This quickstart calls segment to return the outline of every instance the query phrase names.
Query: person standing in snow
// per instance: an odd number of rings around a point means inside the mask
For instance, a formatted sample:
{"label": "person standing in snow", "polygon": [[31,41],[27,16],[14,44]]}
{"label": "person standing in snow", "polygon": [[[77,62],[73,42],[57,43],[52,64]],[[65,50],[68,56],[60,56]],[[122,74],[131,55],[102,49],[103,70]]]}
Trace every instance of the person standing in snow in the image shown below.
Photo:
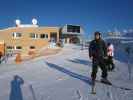
{"label": "person standing in snow", "polygon": [[113,60],[114,52],[114,48],[113,44],[109,43],[108,42],[107,49],[108,60],[107,63],[109,72],[110,71],[114,70],[115,66]]}
{"label": "person standing in snow", "polygon": [[92,81],[93,83],[91,84],[95,83],[96,75],[99,67],[100,67],[102,71],[101,82],[108,83],[110,83],[107,78],[108,74],[107,71],[106,62],[105,64],[105,59],[107,59],[107,49],[106,45],[104,41],[101,37],[101,33],[99,32],[95,32],[94,35],[94,40],[91,41],[89,47],[89,56],[92,61],[92,71],[91,75]]}

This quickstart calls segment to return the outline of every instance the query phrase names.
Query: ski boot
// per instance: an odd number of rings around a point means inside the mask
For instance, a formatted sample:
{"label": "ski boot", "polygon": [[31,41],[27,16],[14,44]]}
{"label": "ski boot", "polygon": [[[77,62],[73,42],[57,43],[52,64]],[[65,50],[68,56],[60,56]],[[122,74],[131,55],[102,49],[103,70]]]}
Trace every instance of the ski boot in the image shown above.
{"label": "ski boot", "polygon": [[108,79],[104,78],[102,78],[101,81],[101,83],[108,84],[108,85],[112,85],[112,84]]}

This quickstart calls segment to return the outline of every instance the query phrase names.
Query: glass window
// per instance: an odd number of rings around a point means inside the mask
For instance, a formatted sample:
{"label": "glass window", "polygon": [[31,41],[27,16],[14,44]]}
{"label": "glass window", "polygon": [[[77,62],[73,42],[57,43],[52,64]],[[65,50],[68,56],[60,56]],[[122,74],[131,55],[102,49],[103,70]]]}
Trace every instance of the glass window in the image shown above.
{"label": "glass window", "polygon": [[40,34],[40,38],[43,39],[47,39],[48,38],[48,34]]}
{"label": "glass window", "polygon": [[74,32],[79,33],[80,33],[80,26],[68,25],[67,26],[67,32],[71,32],[76,33]]}
{"label": "glass window", "polygon": [[48,34],[46,34],[46,38],[48,38]]}
{"label": "glass window", "polygon": [[38,34],[34,34],[36,35],[36,38],[38,38]]}
{"label": "glass window", "polygon": [[22,36],[21,33],[16,33],[16,37],[21,37]]}
{"label": "glass window", "polygon": [[15,33],[12,33],[12,37],[15,37]]}
{"label": "glass window", "polygon": [[45,38],[45,34],[40,34],[40,38],[42,39]]}
{"label": "glass window", "polygon": [[16,46],[16,49],[22,49],[22,47],[20,46]]}
{"label": "glass window", "polygon": [[35,46],[30,46],[30,49],[35,49]]}
{"label": "glass window", "polygon": [[14,49],[14,47],[12,46],[8,46],[5,48],[10,49]]}
{"label": "glass window", "polygon": [[36,34],[34,33],[30,33],[30,38],[36,38]]}
{"label": "glass window", "polygon": [[15,38],[19,38],[23,35],[20,33],[14,32],[13,34],[12,32],[12,37]]}

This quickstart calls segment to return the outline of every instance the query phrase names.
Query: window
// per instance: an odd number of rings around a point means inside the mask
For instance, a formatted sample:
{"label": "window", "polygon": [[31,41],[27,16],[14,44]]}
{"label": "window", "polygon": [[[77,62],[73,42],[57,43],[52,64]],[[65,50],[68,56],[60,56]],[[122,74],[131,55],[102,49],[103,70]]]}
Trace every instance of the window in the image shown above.
{"label": "window", "polygon": [[12,37],[14,38],[18,38],[22,37],[22,34],[17,32],[13,32],[15,33],[12,33]]}
{"label": "window", "polygon": [[38,34],[36,34],[36,38],[38,38]]}
{"label": "window", "polygon": [[45,34],[41,34],[40,37],[40,38],[44,39],[42,38],[45,38]]}
{"label": "window", "polygon": [[30,33],[30,38],[35,39],[39,38],[38,37],[38,34],[32,33]]}
{"label": "window", "polygon": [[67,32],[71,32],[76,33],[74,32],[79,33],[80,33],[80,26],[68,25],[67,26]]}
{"label": "window", "polygon": [[40,38],[43,39],[47,39],[48,38],[48,34],[40,34]]}
{"label": "window", "polygon": [[48,38],[48,34],[46,34],[46,38]]}
{"label": "window", "polygon": [[16,46],[16,49],[22,49],[22,47],[20,46]]}
{"label": "window", "polygon": [[10,49],[14,49],[14,47],[12,46],[8,46],[5,48]]}
{"label": "window", "polygon": [[21,33],[16,33],[16,37],[21,37],[22,36]]}
{"label": "window", "polygon": [[32,38],[36,38],[36,35],[34,33],[30,33],[30,37]]}
{"label": "window", "polygon": [[12,37],[14,38],[15,37],[15,33],[12,33]]}
{"label": "window", "polygon": [[35,49],[35,46],[30,46],[30,49]]}

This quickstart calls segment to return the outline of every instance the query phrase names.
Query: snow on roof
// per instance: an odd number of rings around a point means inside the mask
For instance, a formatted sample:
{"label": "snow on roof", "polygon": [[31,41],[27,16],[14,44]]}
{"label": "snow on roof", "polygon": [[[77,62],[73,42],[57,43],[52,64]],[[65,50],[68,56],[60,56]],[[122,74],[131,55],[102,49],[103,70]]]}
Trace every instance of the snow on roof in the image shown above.
{"label": "snow on roof", "polygon": [[4,31],[17,28],[58,28],[59,29],[61,27],[55,27],[49,26],[51,27],[47,26],[41,26],[41,27],[37,25],[33,25],[25,24],[26,25],[22,25],[18,27],[11,27],[3,29],[0,29],[0,31]]}
{"label": "snow on roof", "polygon": [[38,27],[38,25],[35,25],[31,24],[33,25],[29,24],[23,24],[18,26],[19,27]]}

